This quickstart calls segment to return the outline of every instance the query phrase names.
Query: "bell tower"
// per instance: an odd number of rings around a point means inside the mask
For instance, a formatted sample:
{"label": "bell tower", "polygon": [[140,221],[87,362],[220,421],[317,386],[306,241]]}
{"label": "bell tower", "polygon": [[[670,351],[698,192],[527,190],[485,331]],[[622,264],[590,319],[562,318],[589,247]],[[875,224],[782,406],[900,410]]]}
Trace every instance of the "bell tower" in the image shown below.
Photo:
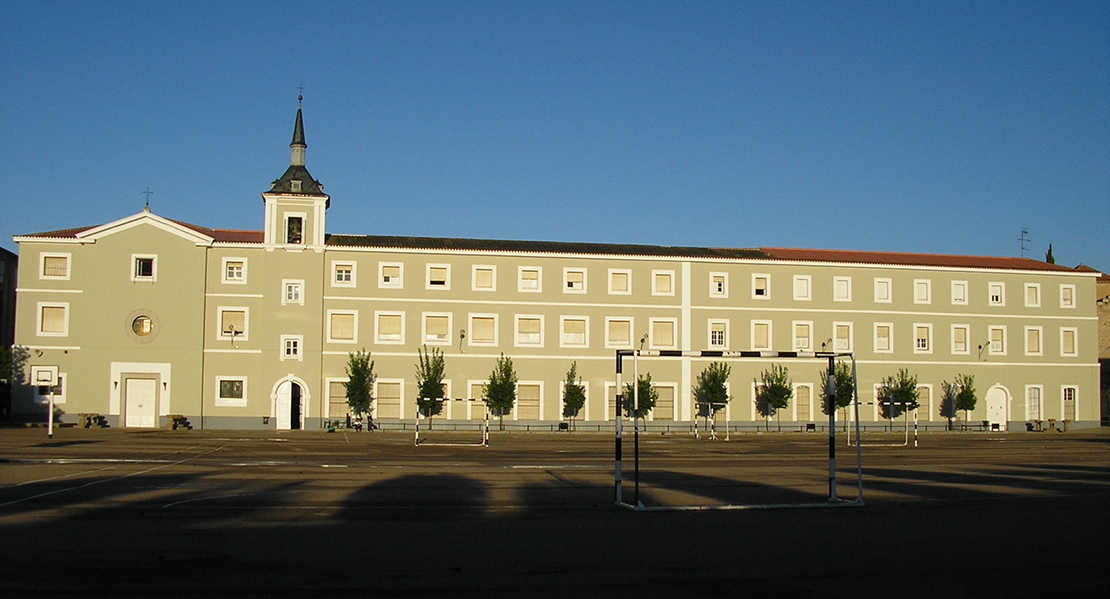
{"label": "bell tower", "polygon": [[303,96],[298,96],[298,104],[291,147],[290,165],[281,177],[271,183],[270,189],[262,194],[265,206],[264,244],[269,252],[279,248],[295,251],[309,249],[319,252],[323,251],[325,239],[325,213],[330,204],[330,197],[323,192],[323,185],[313,178],[304,165],[307,146],[305,140],[302,109]]}

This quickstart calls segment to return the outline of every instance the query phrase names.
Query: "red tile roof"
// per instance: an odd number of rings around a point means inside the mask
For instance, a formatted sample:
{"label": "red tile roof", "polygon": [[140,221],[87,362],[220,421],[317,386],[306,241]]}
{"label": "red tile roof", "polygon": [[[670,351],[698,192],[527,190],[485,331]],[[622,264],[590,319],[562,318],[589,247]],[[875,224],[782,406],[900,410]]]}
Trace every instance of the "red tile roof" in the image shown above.
{"label": "red tile roof", "polygon": [[798,261],[831,262],[923,266],[976,268],[1018,270],[1030,270],[1070,272],[1075,270],[1065,266],[1043,262],[1027,258],[908,253],[784,248],[762,247],[760,249],[774,259]]}

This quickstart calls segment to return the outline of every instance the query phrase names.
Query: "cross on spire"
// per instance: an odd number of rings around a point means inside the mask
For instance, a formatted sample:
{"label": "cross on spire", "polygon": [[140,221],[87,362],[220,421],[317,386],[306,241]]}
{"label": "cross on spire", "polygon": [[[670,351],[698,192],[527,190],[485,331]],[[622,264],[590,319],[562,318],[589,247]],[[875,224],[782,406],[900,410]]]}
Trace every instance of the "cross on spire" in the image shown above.
{"label": "cross on spire", "polygon": [[299,94],[298,97],[298,108],[301,108],[301,103],[303,99],[303,91],[304,87],[301,83],[298,87]]}
{"label": "cross on spire", "polygon": [[146,199],[144,208],[144,212],[150,212],[149,201],[149,196],[155,192],[149,189],[149,186],[146,186],[145,190],[142,193],[146,195]]}

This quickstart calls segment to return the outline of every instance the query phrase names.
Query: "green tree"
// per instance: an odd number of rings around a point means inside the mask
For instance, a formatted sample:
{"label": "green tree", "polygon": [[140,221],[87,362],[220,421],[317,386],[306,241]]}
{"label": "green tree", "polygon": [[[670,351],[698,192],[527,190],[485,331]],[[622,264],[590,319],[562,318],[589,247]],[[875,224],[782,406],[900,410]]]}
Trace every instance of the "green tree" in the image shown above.
{"label": "green tree", "polygon": [[416,366],[417,406],[420,413],[429,418],[442,412],[444,391],[443,384],[445,373],[445,363],[443,353],[437,348],[433,348],[429,351],[425,345],[422,352],[418,347],[418,362]]}
{"label": "green tree", "polygon": [[[631,382],[625,383],[624,388],[623,406],[625,414],[631,418],[644,418],[653,409],[658,398],[658,393],[653,384],[650,373],[639,376],[638,383],[638,399],[634,396],[634,388]],[[638,409],[635,409],[634,400],[638,400]]]}
{"label": "green tree", "polygon": [[511,412],[516,400],[516,390],[517,376],[511,358],[501,355],[492,372],[483,392],[483,399],[493,414],[499,418],[499,428],[503,430],[503,416]]}
{"label": "green tree", "polygon": [[[762,371],[760,379],[757,383],[757,394],[755,402],[756,411],[766,419],[777,415],[781,410],[786,408],[793,396],[792,382],[789,377],[787,367],[773,363],[770,369]],[[781,420],[777,426],[781,431]]]}
{"label": "green tree", "polygon": [[709,418],[717,411],[724,408],[731,398],[728,394],[727,383],[731,370],[725,362],[711,362],[698,376],[696,382],[692,389],[693,394],[698,410],[698,415]]}
{"label": "green tree", "polygon": [[877,398],[882,417],[891,421],[895,418],[918,407],[918,380],[916,375],[911,375],[907,369],[899,369],[896,375],[884,378],[880,385]]}
{"label": "green tree", "polygon": [[965,422],[967,422],[969,412],[975,409],[977,399],[974,384],[973,375],[957,374],[954,383],[959,389],[955,399],[955,409],[965,411]]}
{"label": "green tree", "polygon": [[[847,419],[844,410],[852,404],[855,392],[855,384],[850,365],[844,361],[839,361],[835,363],[833,374],[836,395],[835,400],[835,409],[842,409],[841,420],[847,427]],[[827,367],[821,371],[819,376],[822,383],[822,412],[828,416],[833,408],[829,403],[825,388],[828,378],[828,371]]]}
{"label": "green tree", "polygon": [[957,382],[942,381],[941,385],[942,391],[942,395],[940,405],[940,415],[948,420],[948,430],[952,430],[953,426],[952,420],[957,416],[956,398],[959,392],[959,386]]}
{"label": "green tree", "polygon": [[575,418],[584,406],[586,398],[585,389],[581,383],[581,379],[577,376],[576,362],[572,362],[571,366],[564,385],[563,398],[563,416],[571,419],[572,427]]}
{"label": "green tree", "polygon": [[374,372],[374,363],[370,358],[370,353],[362,349],[356,353],[349,353],[349,359],[345,369],[348,379],[346,385],[346,394],[347,404],[352,413],[356,414],[368,413],[373,399],[372,392],[376,376]]}

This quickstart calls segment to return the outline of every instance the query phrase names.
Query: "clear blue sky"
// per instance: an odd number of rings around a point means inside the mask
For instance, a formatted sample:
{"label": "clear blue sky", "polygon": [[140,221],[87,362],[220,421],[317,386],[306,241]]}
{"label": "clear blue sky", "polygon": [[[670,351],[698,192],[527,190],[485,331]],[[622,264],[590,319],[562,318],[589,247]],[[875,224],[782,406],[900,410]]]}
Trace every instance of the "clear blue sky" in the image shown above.
{"label": "clear blue sky", "polygon": [[11,235],[108,222],[141,211],[148,186],[155,214],[217,228],[262,228],[262,193],[287,167],[298,85],[303,84],[308,168],[332,197],[327,227],[331,233],[380,234],[741,247],[778,246],[1018,256],[1020,229],[1030,229],[1030,255],[1039,259],[1052,242],[1058,263],[1110,269],[1110,2],[473,2],[71,2],[0,0],[6,23],[0,41],[0,167],[0,246],[15,250]]}

